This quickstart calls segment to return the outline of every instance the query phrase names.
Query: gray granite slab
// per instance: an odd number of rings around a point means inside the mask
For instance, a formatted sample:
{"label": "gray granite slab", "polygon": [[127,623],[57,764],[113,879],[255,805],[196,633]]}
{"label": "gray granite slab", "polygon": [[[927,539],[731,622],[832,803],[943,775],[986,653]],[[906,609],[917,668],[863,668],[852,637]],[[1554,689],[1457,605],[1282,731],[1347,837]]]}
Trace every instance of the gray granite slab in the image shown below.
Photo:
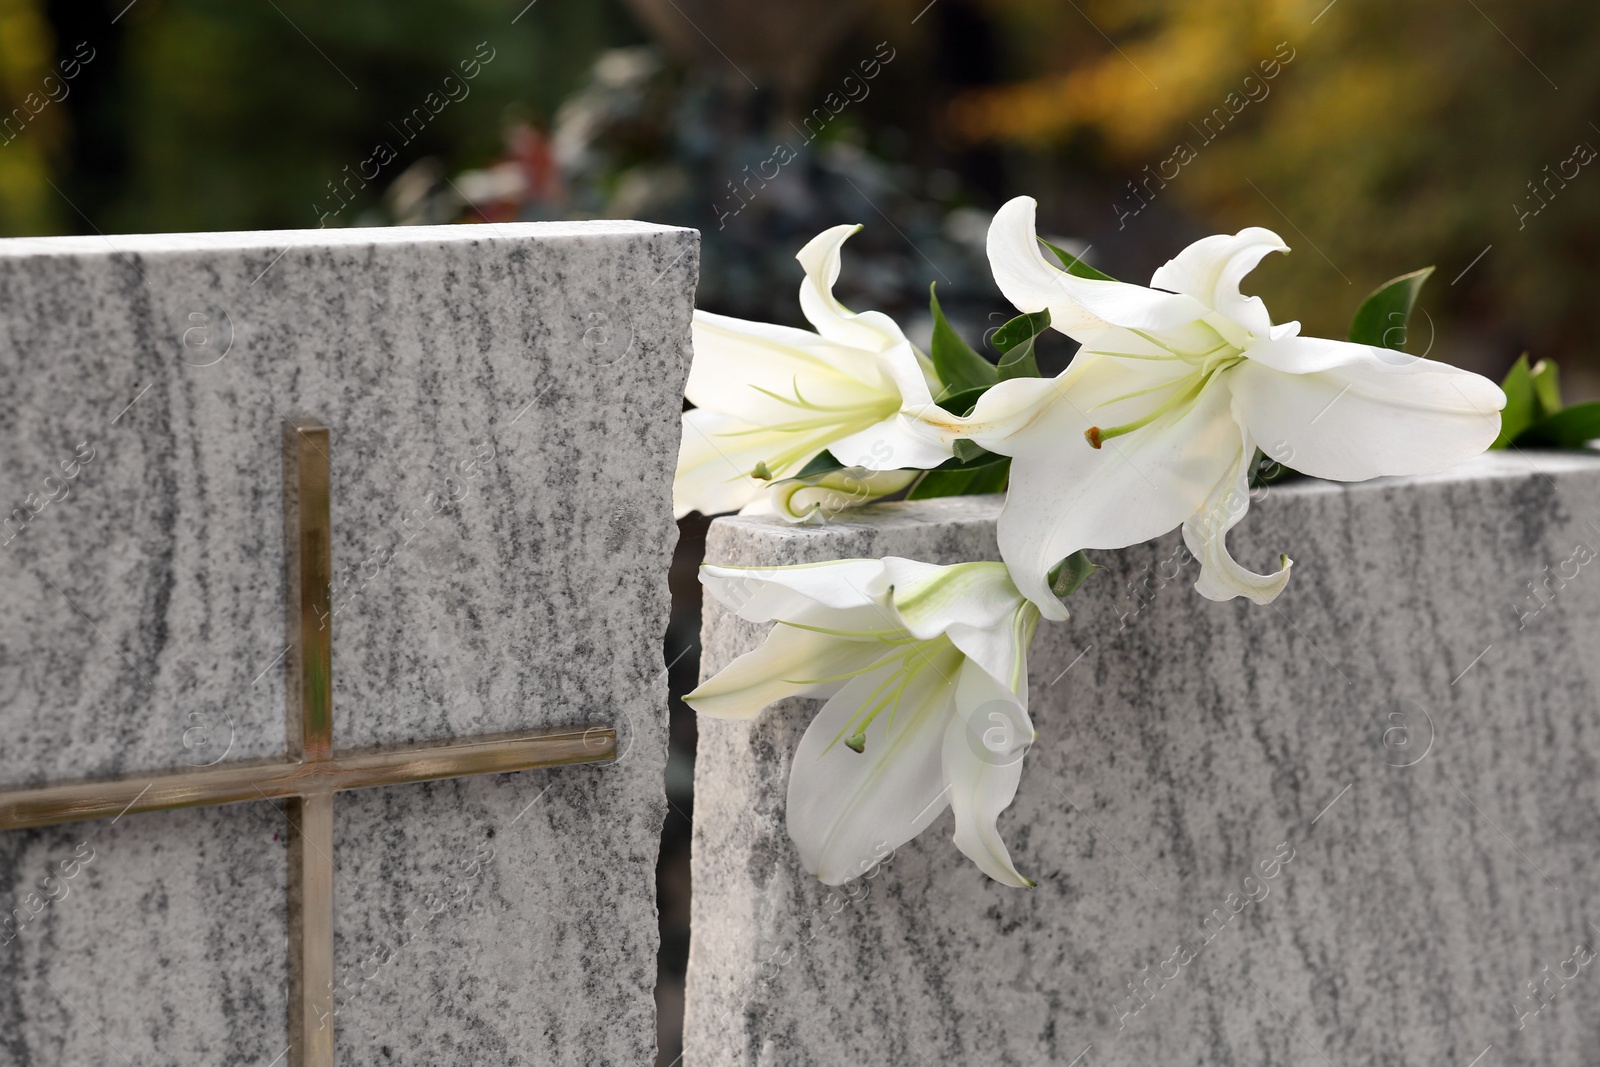
{"label": "gray granite slab", "polygon": [[[336,984],[339,1063],[648,1063],[654,1054],[655,858],[664,805],[666,572],[675,534],[669,496],[698,255],[694,232],[629,222],[13,240],[0,243],[0,489],[18,513],[0,534],[0,786],[14,787],[279,756],[284,747],[284,624],[280,438],[287,415],[313,414],[332,428],[335,750],[579,723],[616,724],[623,757],[616,763],[340,795],[336,811]],[[0,948],[0,1065],[118,1062],[268,1064],[287,1042],[283,815],[264,802],[208,812],[157,813],[0,836],[0,911],[31,915]],[[54,868],[54,901],[32,916],[29,895]],[[95,857],[64,884],[58,870],[82,843]]]}
{"label": "gray granite slab", "polygon": [[[1284,550],[1297,561],[1289,590],[1270,608],[1200,599],[1178,537],[1093,557],[1106,567],[1074,599],[1071,621],[1041,627],[1029,668],[1036,729],[1016,801],[999,823],[1018,868],[1041,883],[1029,892],[992,883],[954,849],[948,812],[865,881],[830,891],[802,871],[783,827],[783,792],[794,748],[816,705],[792,700],[745,724],[700,718],[694,841],[694,914],[686,1035],[688,1067],[821,1064],[1332,1065],[1579,1067],[1600,1043],[1600,911],[1600,726],[1600,457],[1494,454],[1442,475],[1350,485],[1294,482],[1266,490],[1231,537],[1240,561],[1262,570]],[[773,564],[895,553],[945,563],[995,556],[996,497],[882,506],[815,529],[744,517],[713,523],[706,556],[718,564]],[[758,641],[763,630],[711,606],[705,621],[703,670],[712,672]]]}

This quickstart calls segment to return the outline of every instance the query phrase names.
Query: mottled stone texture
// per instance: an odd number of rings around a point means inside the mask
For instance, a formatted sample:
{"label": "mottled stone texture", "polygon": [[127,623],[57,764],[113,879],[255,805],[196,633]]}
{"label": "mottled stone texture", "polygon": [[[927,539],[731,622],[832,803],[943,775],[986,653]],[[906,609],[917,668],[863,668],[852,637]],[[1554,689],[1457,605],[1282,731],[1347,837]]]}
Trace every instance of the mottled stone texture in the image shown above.
{"label": "mottled stone texture", "polygon": [[[1443,475],[1348,486],[1303,481],[1267,490],[1231,539],[1242,562],[1264,569],[1284,550],[1297,560],[1290,588],[1272,608],[1202,600],[1177,538],[1094,557],[1105,566],[1074,599],[1072,620],[1040,629],[1029,668],[1036,729],[1017,800],[999,824],[1020,868],[1041,883],[1031,892],[993,884],[954,849],[948,813],[846,898],[803,873],[783,827],[783,796],[793,750],[816,705],[794,700],[747,724],[701,719],[696,794],[694,933],[689,978],[687,1067],[812,1064],[1393,1065],[1477,1064],[1570,1067],[1591,1063],[1600,1034],[1600,927],[1592,903],[1600,889],[1597,696],[1600,692],[1600,460],[1589,456],[1495,454]],[[759,565],[897,553],[946,563],[995,556],[996,498],[886,506],[814,529],[751,518],[719,520],[707,543],[710,562]],[[762,629],[711,607],[706,618],[704,669],[712,672],[758,640]]]}
{"label": "mottled stone texture", "polygon": [[[13,520],[0,535],[0,786],[11,787],[281,755],[285,739],[281,433],[286,415],[311,414],[332,427],[335,749],[473,736],[533,726],[615,722],[623,757],[615,764],[341,794],[336,805],[338,1048],[340,1065],[410,1063],[645,1064],[654,1056],[655,860],[664,802],[666,576],[674,534],[669,498],[698,253],[694,232],[618,222],[0,241],[0,484]],[[18,910],[0,945],[0,1063],[268,1064],[286,1045],[284,817],[266,802],[0,835],[0,917]]]}

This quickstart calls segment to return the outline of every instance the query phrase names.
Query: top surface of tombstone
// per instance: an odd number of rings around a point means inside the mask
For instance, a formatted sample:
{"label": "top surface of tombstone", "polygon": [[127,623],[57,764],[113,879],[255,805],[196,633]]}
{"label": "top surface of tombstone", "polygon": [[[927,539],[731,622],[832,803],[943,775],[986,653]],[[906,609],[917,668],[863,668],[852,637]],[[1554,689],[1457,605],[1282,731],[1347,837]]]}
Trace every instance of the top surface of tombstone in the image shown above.
{"label": "top surface of tombstone", "polygon": [[[286,743],[282,426],[305,414],[331,427],[335,752],[591,722],[618,728],[618,764],[341,795],[337,825],[339,974],[369,956],[392,960],[371,980],[363,967],[340,1027],[340,1063],[383,1062],[381,1036],[423,1055],[468,1047],[468,1033],[566,1062],[644,1059],[653,1045],[654,857],[663,801],[666,575],[674,535],[669,498],[697,262],[695,233],[634,222],[597,222],[324,231],[26,239],[0,242],[0,368],[8,387],[0,435],[0,484],[11,497],[0,553],[9,610],[0,619],[0,787],[14,788],[282,757]],[[10,909],[81,839],[97,856],[75,896],[47,908],[0,948],[5,1026],[30,1048],[83,1061],[107,1053],[89,1019],[130,1056],[191,1062],[228,1051],[266,1063],[283,1046],[283,819],[265,803],[203,812],[156,813],[0,837]],[[476,855],[471,887],[432,923],[426,952],[395,929]],[[81,1011],[68,1013],[42,974]],[[442,1003],[451,1021],[417,1010]]]}

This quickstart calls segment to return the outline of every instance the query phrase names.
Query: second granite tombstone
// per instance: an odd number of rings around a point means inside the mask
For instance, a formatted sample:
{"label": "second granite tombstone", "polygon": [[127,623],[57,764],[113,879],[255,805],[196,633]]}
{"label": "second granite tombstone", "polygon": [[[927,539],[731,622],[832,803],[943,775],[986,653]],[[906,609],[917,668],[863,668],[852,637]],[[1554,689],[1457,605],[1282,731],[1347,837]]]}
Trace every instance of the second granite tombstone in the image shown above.
{"label": "second granite tombstone", "polygon": [[[1106,567],[1071,598],[1072,620],[1040,627],[1030,659],[1031,715],[1039,736],[1026,756],[1018,795],[998,824],[1019,869],[1040,883],[1026,891],[992,882],[954,849],[948,812],[861,880],[831,890],[803,870],[785,830],[785,792],[796,745],[818,705],[787,700],[750,721],[701,720],[696,772],[693,927],[688,986],[685,1066],[988,1063],[1128,1067],[1147,1064],[1349,1064],[1568,1067],[1590,1064],[1600,1020],[1591,991],[1600,926],[1588,903],[1600,889],[1597,709],[1600,665],[1590,650],[1600,614],[1600,459],[1593,455],[1494,453],[1442,475],[1349,485],[1304,481],[1270,487],[1230,538],[1241,561],[1261,569],[1285,550],[1296,560],[1290,588],[1271,607],[1205,601],[1192,590],[1198,568],[1175,533],[1148,545],[1090,555]],[[994,557],[999,497],[923,501],[845,512],[818,528],[754,516],[717,519],[707,538],[708,562],[746,567],[897,554],[944,564]],[[702,669],[713,671],[756,644],[766,630],[708,604]]]}

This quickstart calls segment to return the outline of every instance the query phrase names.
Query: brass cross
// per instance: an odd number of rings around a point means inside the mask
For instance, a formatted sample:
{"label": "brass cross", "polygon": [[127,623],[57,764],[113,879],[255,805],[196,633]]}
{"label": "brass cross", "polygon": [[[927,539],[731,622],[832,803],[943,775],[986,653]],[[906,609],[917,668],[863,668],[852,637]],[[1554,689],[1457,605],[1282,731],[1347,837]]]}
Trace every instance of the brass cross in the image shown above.
{"label": "brass cross", "polygon": [[519,732],[445,744],[333,754],[331,672],[331,574],[329,429],[307,418],[285,428],[284,466],[288,644],[287,759],[245,763],[113,781],[96,781],[0,792],[0,830],[19,829],[126,814],[277,798],[287,799],[290,993],[289,1000],[289,1053],[293,1067],[333,1067],[333,822],[334,794],[342,790],[616,759],[616,735],[613,727],[570,727],[544,732]]}

